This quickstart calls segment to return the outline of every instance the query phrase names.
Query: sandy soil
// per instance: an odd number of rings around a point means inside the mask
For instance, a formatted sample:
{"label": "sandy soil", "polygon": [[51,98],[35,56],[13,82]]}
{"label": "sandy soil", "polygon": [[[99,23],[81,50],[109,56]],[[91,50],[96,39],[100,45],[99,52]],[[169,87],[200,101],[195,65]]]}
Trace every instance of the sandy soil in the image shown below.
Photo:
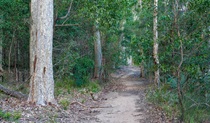
{"label": "sandy soil", "polygon": [[106,94],[105,97],[106,100],[102,102],[101,103],[98,109],[94,110],[99,113],[94,116],[98,119],[97,121],[93,121],[91,122],[108,123],[147,123],[164,122],[162,118],[158,116],[154,118],[151,113],[150,115],[150,110],[153,108],[146,102],[145,97],[145,90],[147,87],[149,83],[145,80],[139,78],[140,72],[138,68],[136,67],[131,66],[127,67],[123,67],[118,71],[111,76],[115,79],[115,84],[117,84],[121,87],[120,89],[116,89]]}

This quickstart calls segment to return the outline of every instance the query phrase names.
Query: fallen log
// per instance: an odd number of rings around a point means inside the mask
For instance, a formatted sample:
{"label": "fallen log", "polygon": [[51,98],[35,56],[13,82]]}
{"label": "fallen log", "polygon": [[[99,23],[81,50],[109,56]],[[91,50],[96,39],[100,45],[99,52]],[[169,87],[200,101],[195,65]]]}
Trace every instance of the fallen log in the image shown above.
{"label": "fallen log", "polygon": [[7,95],[20,99],[27,99],[27,95],[20,93],[22,92],[13,91],[8,89],[2,85],[0,83],[0,91]]}

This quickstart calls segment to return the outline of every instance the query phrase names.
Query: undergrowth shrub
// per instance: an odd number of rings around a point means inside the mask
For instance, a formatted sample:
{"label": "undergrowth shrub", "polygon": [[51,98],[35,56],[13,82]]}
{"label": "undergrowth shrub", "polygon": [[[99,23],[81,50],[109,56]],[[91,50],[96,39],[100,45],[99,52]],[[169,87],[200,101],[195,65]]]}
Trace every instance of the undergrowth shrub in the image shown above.
{"label": "undergrowth shrub", "polygon": [[74,79],[69,78],[65,78],[62,80],[57,80],[55,83],[55,95],[57,96],[61,94],[65,94],[68,93],[68,94],[72,93],[72,90],[77,89],[77,90],[84,89],[88,91],[86,92],[84,93],[91,92],[96,93],[100,91],[101,89],[101,87],[98,81],[92,81],[89,79],[87,79],[85,83],[84,83],[80,86],[77,85]]}
{"label": "undergrowth shrub", "polygon": [[0,118],[1,118],[7,121],[15,121],[21,118],[21,113],[19,112],[7,112],[0,109]]}
{"label": "undergrowth shrub", "polygon": [[179,112],[177,104],[178,104],[178,97],[175,90],[171,90],[169,91],[167,90],[168,86],[169,85],[165,85],[163,86],[159,89],[153,89],[153,87],[150,88],[147,92],[147,100],[157,105],[157,106],[162,108],[165,112],[169,118],[173,118],[174,114],[175,116],[179,115]]}
{"label": "undergrowth shrub", "polygon": [[93,82],[89,82],[87,85],[87,89],[90,91],[95,93],[100,91],[101,89],[101,87],[98,82],[94,81]]}
{"label": "undergrowth shrub", "polygon": [[79,87],[80,87],[85,84],[88,83],[89,79],[89,78],[91,75],[92,71],[94,67],[94,63],[93,60],[87,57],[83,57],[85,58],[78,59],[73,69],[73,72],[75,81],[75,85]]}
{"label": "undergrowth shrub", "polygon": [[63,107],[64,110],[68,110],[67,109],[70,103],[69,100],[65,99],[61,99],[63,100],[60,100],[59,104]]}
{"label": "undergrowth shrub", "polygon": [[[162,109],[167,115],[171,119],[175,117],[179,118],[180,114],[180,109],[178,99],[177,92],[176,88],[168,84],[165,84],[161,86],[160,89],[154,89],[152,86],[147,92],[147,96],[146,96],[148,101],[153,103]],[[209,121],[210,119],[210,115],[209,96],[208,98],[204,96],[200,96],[198,92],[185,92],[183,100],[183,104],[185,108],[185,116],[184,121],[187,123],[195,123]]]}

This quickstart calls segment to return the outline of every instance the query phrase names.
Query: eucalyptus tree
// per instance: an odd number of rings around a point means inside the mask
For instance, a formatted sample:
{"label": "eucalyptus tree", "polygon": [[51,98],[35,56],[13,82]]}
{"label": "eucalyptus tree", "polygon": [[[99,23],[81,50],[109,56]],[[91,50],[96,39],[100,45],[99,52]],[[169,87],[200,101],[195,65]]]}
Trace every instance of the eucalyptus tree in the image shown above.
{"label": "eucalyptus tree", "polygon": [[154,34],[153,38],[154,42],[153,49],[153,53],[155,68],[155,76],[154,80],[155,84],[157,84],[159,88],[160,80],[160,73],[159,66],[160,62],[159,64],[158,51],[159,46],[158,41],[158,0],[154,0],[154,13],[153,17],[154,15],[153,22],[153,36]]}
{"label": "eucalyptus tree", "polygon": [[2,64],[3,58],[2,60],[3,56],[2,58],[3,54],[3,46],[2,48],[3,42],[3,28],[2,30],[3,22],[3,15],[4,14],[0,13],[0,73],[1,75],[3,71]]}
{"label": "eucalyptus tree", "polygon": [[30,72],[31,76],[30,81],[30,91],[29,95],[28,100],[30,103],[34,103],[38,105],[45,105],[51,103],[56,103],[54,97],[54,88],[53,69],[52,60],[53,28],[53,1],[45,0],[40,1],[38,0],[32,0],[31,3],[31,26],[30,37],[31,35],[30,42]]}
{"label": "eucalyptus tree", "polygon": [[100,31],[98,25],[99,24],[96,24],[93,26],[94,30],[94,37],[95,37],[94,41],[94,45],[95,59],[95,65],[94,74],[94,78],[99,78],[100,76],[101,71],[102,67],[102,52],[101,37]]}

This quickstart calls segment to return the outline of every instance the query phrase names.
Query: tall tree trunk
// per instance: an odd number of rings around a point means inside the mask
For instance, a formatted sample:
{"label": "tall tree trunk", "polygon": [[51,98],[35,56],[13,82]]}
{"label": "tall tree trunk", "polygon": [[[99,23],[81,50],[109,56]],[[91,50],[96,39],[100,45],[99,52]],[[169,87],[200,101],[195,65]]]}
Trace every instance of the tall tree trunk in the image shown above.
{"label": "tall tree trunk", "polygon": [[34,103],[38,105],[42,105],[51,104],[51,103],[56,104],[54,97],[54,89],[53,68],[52,62],[53,32],[53,1],[45,0],[40,1],[36,0],[32,0],[31,3],[31,16],[32,22],[31,29],[30,34],[31,32],[30,47],[30,72],[31,76],[30,83],[30,91],[28,99],[29,102]]}
{"label": "tall tree trunk", "polygon": [[160,82],[159,68],[159,64],[158,51],[158,26],[157,28],[158,22],[158,0],[154,0],[154,13],[153,17],[154,15],[153,20],[153,32],[154,36],[153,38],[154,42],[153,47],[153,53],[155,68],[155,76],[154,81],[156,85],[158,85],[159,88]]}
{"label": "tall tree trunk", "polygon": [[122,49],[122,45],[121,44],[124,38],[124,31],[123,33],[124,29],[124,25],[126,24],[126,20],[124,19],[122,19],[120,23],[120,29],[119,30],[121,31],[118,42],[119,48]]}
{"label": "tall tree trunk", "polygon": [[[144,71],[144,59],[142,58],[142,60],[140,64],[140,77],[143,77],[143,78],[145,77],[145,71]],[[140,46],[140,52],[142,53],[140,55],[143,57],[144,56],[144,52],[142,46]],[[142,0],[139,0],[139,3],[138,2],[141,11],[142,10]],[[140,20],[139,20],[140,21]],[[141,22],[140,22],[141,23]]]}
{"label": "tall tree trunk", "polygon": [[[119,49],[124,53],[122,54],[126,54],[125,50],[126,48],[127,47],[123,47],[122,44],[122,43],[124,39],[124,25],[126,24],[126,20],[124,19],[122,19],[120,23],[120,28],[119,29],[121,32],[119,36],[118,43]],[[129,65],[132,64],[128,62],[130,62],[129,59],[130,56],[125,55],[126,57],[124,58],[127,58],[127,64]],[[115,64],[114,67],[115,69]]]}
{"label": "tall tree trunk", "polygon": [[[3,65],[2,67],[3,56],[2,58],[3,55],[3,50],[2,46],[3,44],[3,31],[2,26],[0,26],[0,73],[4,72],[3,71]],[[4,14],[0,13],[0,25],[4,25],[3,24],[3,15]]]}
{"label": "tall tree trunk", "polygon": [[[210,37],[208,37],[208,45],[210,51]],[[208,72],[210,76],[210,63],[209,65],[209,71]],[[210,32],[210,25],[208,28]]]}
{"label": "tall tree trunk", "polygon": [[94,35],[95,39],[94,43],[95,57],[95,67],[94,74],[94,78],[99,78],[101,72],[102,66],[102,53],[101,42],[101,38],[99,29],[97,23],[94,27]]}

